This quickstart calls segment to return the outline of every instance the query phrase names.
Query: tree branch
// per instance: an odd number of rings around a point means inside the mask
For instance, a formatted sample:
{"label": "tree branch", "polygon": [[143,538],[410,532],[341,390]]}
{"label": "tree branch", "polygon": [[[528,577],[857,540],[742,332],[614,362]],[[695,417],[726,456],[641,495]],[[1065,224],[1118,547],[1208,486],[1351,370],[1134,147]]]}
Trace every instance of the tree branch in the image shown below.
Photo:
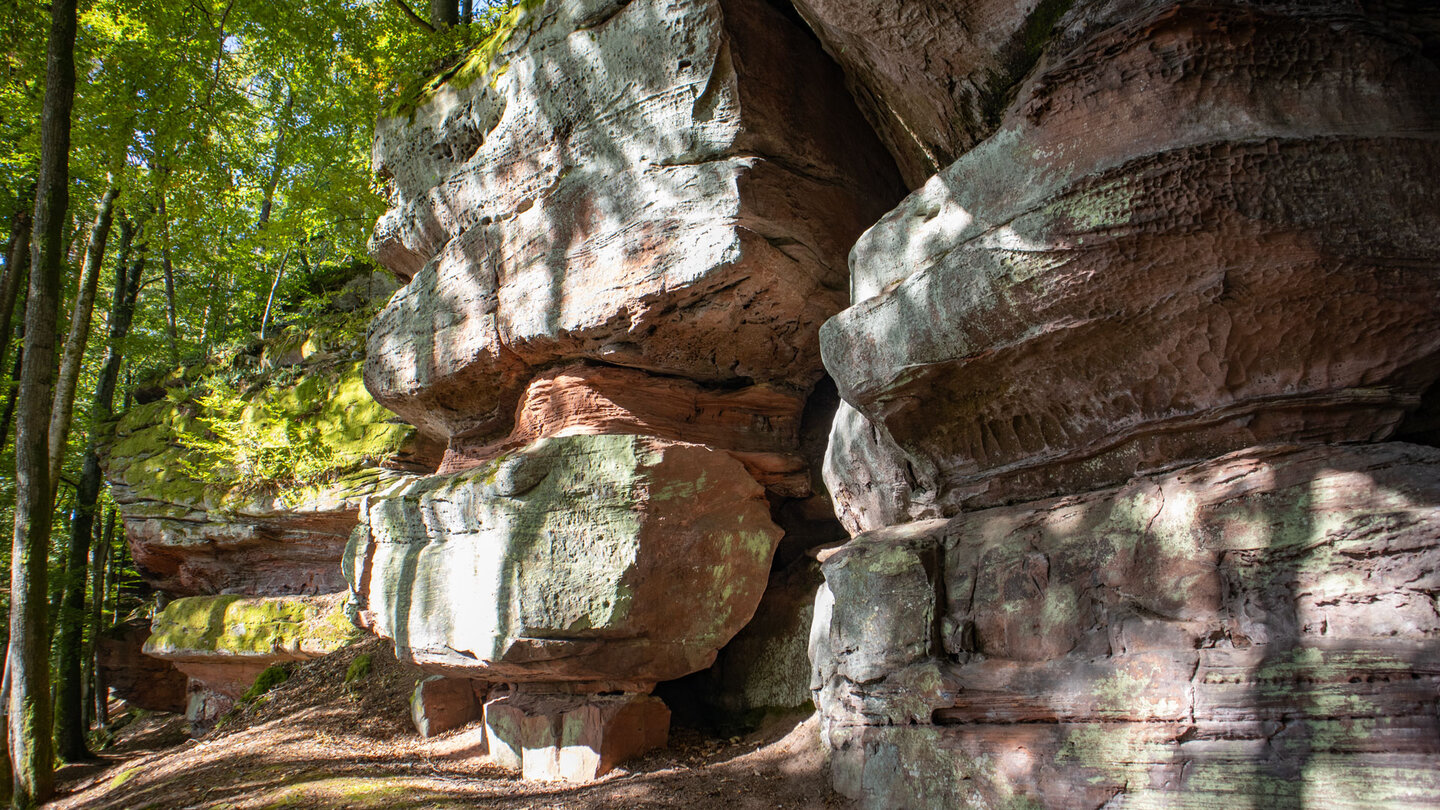
{"label": "tree branch", "polygon": [[404,13],[408,17],[414,22],[434,34],[436,30],[429,22],[419,15],[403,0],[393,0],[394,4],[400,8]]}

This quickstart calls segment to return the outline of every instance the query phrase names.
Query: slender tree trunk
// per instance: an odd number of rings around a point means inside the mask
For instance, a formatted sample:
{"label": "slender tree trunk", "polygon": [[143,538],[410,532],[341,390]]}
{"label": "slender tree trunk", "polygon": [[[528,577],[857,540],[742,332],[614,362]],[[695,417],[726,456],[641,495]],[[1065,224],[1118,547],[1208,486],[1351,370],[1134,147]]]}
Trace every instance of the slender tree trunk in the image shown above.
{"label": "slender tree trunk", "polygon": [[158,213],[161,219],[161,253],[166,299],[166,324],[169,358],[172,364],[179,364],[177,315],[174,278],[171,249],[170,230],[170,223],[167,212],[165,192],[161,190]]}
{"label": "slender tree trunk", "polygon": [[470,24],[473,20],[473,4],[472,0],[462,0],[460,8],[460,21],[466,24]]}
{"label": "slender tree trunk", "polygon": [[71,424],[76,390],[91,326],[94,303],[107,240],[111,227],[114,204],[120,190],[113,185],[101,196],[86,251],[56,385],[49,429],[49,445],[51,492],[52,504],[58,486]]}
{"label": "slender tree trunk", "polygon": [[260,330],[260,336],[262,340],[268,338],[267,331],[276,292],[281,281],[290,251],[287,249],[278,268],[268,295],[262,318]]}
{"label": "slender tree trunk", "polygon": [[33,207],[32,195],[27,195],[19,201],[19,207],[13,216],[11,237],[7,248],[5,273],[0,282],[0,362],[8,351],[12,331],[13,317],[22,284],[28,277]]}
{"label": "slender tree trunk", "polygon": [[[3,410],[0,414],[0,452],[2,452],[11,435],[11,428],[15,413],[23,364],[23,345],[17,351],[9,377],[8,391]],[[19,334],[23,338],[23,328]]]}
{"label": "slender tree trunk", "polygon": [[116,525],[116,513],[112,506],[108,509],[101,536],[94,546],[91,559],[91,584],[90,629],[87,656],[90,672],[91,717],[96,727],[104,729],[109,726],[108,707],[108,686],[98,660],[99,641],[102,630],[105,605],[109,589],[109,555]]}
{"label": "slender tree trunk", "polygon": [[77,486],[75,507],[71,519],[70,536],[65,569],[65,588],[59,616],[57,682],[55,714],[55,736],[58,755],[65,761],[74,762],[91,756],[85,742],[84,697],[82,674],[82,655],[84,620],[85,567],[94,530],[94,513],[102,483],[102,474],[97,451],[97,427],[111,418],[123,355],[123,345],[131,326],[143,265],[138,262],[129,275],[119,271],[116,276],[106,353],[92,403],[88,439],[82,476]]}
{"label": "slender tree trunk", "polygon": [[452,26],[459,22],[457,0],[429,0],[430,22],[433,28],[437,30]]}
{"label": "slender tree trunk", "polygon": [[46,90],[41,119],[41,158],[37,181],[29,297],[26,310],[26,348],[17,415],[15,525],[12,552],[10,630],[7,659],[11,677],[8,699],[9,748],[14,775],[12,806],[27,809],[47,800],[53,792],[53,776],[48,641],[45,625],[48,543],[51,523],[48,440],[65,217],[68,204],[70,127],[75,81],[74,46],[76,30],[76,0],[53,0],[47,63]]}
{"label": "slender tree trunk", "polygon": [[64,589],[58,621],[57,642],[57,677],[55,697],[55,733],[56,753],[63,762],[76,762],[92,757],[85,740],[84,701],[82,681],[83,632],[85,625],[84,600],[89,547],[94,528],[94,509],[102,483],[101,468],[92,443],[85,456],[84,467],[71,520],[70,538],[64,573]]}

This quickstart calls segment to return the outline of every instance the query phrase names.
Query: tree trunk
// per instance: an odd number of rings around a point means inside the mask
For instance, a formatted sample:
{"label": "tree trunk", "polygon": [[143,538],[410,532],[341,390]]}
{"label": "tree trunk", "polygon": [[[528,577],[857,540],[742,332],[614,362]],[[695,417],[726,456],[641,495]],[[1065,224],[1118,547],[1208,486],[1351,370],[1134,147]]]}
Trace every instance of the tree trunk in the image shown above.
{"label": "tree trunk", "polygon": [[[33,201],[28,195],[19,201],[19,206],[13,217],[11,237],[7,248],[5,273],[0,282],[0,363],[8,351],[12,331],[13,317],[22,284],[28,277],[33,206]],[[24,210],[27,205],[32,210]]]}
{"label": "tree trunk", "polygon": [[[17,351],[8,380],[8,391],[3,411],[0,415],[0,452],[3,452],[6,443],[9,439],[19,391],[19,383],[22,371],[24,350],[22,345]],[[18,336],[23,338],[23,324],[16,330]]]}
{"label": "tree trunk", "polygon": [[466,24],[473,22],[473,0],[462,0],[460,10],[460,21]]}
{"label": "tree trunk", "polygon": [[92,601],[90,609],[90,639],[87,649],[87,660],[90,666],[92,707],[91,716],[96,727],[104,729],[109,726],[108,707],[108,687],[98,661],[98,643],[103,626],[104,610],[109,588],[109,555],[116,525],[116,512],[112,506],[107,512],[102,535],[93,548],[91,562],[91,585]]}
{"label": "tree trunk", "polygon": [[63,465],[78,381],[91,327],[93,307],[107,240],[111,228],[114,203],[120,190],[112,185],[103,195],[97,206],[96,215],[87,246],[55,390],[49,429],[49,443],[51,498],[53,504]]}
{"label": "tree trunk", "polygon": [[165,191],[161,191],[158,210],[161,220],[161,253],[166,299],[166,324],[169,358],[172,365],[179,365],[177,315],[174,278],[171,254],[170,224],[166,208]]}
{"label": "tree trunk", "polygon": [[102,483],[101,468],[92,442],[85,455],[84,467],[71,520],[70,538],[64,571],[64,590],[58,618],[57,643],[57,677],[55,697],[55,739],[57,756],[64,762],[78,762],[92,757],[85,740],[83,680],[82,675],[83,633],[85,624],[84,602],[87,566],[94,526],[94,510]]}
{"label": "tree trunk", "polygon": [[68,763],[87,758],[91,755],[85,743],[84,692],[82,685],[82,649],[84,621],[85,567],[94,528],[94,513],[102,483],[102,474],[96,447],[97,427],[110,419],[123,356],[123,344],[131,326],[143,265],[141,260],[136,262],[128,275],[121,269],[116,276],[106,353],[92,403],[89,433],[82,476],[77,487],[76,500],[71,520],[70,537],[65,569],[65,587],[59,617],[55,736],[58,755]]}
{"label": "tree trunk", "polygon": [[10,633],[7,658],[11,679],[7,703],[10,754],[14,775],[12,806],[27,809],[48,799],[54,791],[49,684],[49,647],[45,624],[48,543],[51,523],[48,440],[65,217],[68,204],[70,127],[75,81],[74,49],[77,0],[53,0],[47,63],[46,89],[41,118],[41,156],[37,184],[29,294],[26,311],[26,348],[17,413],[15,526],[12,551]]}
{"label": "tree trunk", "polygon": [[287,249],[278,268],[268,295],[260,327],[260,336],[262,340],[268,339],[267,330],[272,310],[272,305],[286,265],[290,251]]}
{"label": "tree trunk", "polygon": [[438,30],[458,24],[458,9],[457,0],[430,0],[429,8],[430,14],[430,22],[433,28]]}

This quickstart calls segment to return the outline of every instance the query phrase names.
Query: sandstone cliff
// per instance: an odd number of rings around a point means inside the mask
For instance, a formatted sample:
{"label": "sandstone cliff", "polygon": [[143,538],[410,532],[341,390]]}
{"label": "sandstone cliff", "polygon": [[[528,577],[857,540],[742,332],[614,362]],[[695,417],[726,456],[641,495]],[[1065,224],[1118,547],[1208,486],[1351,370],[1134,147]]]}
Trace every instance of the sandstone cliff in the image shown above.
{"label": "sandstone cliff", "polygon": [[[189,678],[187,714],[195,731],[202,731],[224,714],[268,665],[318,655],[348,641],[356,631],[342,609],[344,582],[339,562],[366,495],[403,485],[410,469],[434,467],[439,457],[410,426],[399,422],[365,392],[356,340],[367,313],[335,313],[307,329],[291,328],[263,344],[174,371],[140,388],[138,403],[118,418],[105,454],[106,472],[122,518],[131,556],[145,581],[169,597],[185,597],[169,603],[154,619],[154,632],[140,650],[116,648],[112,678],[122,688],[152,666],[143,657],[171,662]],[[149,700],[147,689],[131,689],[144,706]]]}
{"label": "sandstone cliff", "polygon": [[853,541],[828,558],[811,649],[837,789],[871,807],[1038,806],[1432,806],[1438,799],[1435,670],[1436,456],[1429,448],[1387,442],[1419,407],[1440,366],[1436,169],[1440,167],[1434,13],[1385,4],[884,2],[877,11],[883,34],[866,38],[856,3],[800,0],[917,189],[859,239],[850,259],[852,305],[821,328],[823,357],[844,401],[831,436],[825,476]]}

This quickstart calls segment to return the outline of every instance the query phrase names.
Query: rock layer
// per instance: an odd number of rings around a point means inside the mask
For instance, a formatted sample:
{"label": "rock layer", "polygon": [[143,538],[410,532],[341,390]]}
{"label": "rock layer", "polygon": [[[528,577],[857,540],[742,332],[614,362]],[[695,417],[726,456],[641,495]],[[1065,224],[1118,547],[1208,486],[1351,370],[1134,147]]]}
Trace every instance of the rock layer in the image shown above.
{"label": "rock layer", "polygon": [[634,436],[573,436],[546,439],[471,471],[420,480],[391,496],[372,499],[347,552],[346,566],[363,621],[374,633],[395,640],[397,655],[434,672],[501,682],[589,683],[602,692],[623,686],[635,692],[708,666],[719,648],[747,622],[759,601],[780,532],[771,521],[761,487],[726,453],[695,445]]}
{"label": "rock layer", "polygon": [[1434,607],[1440,554],[1440,450],[1383,443],[1366,447],[1284,447],[1246,451],[1161,476],[1138,478],[1116,489],[973,512],[950,521],[923,521],[860,535],[824,560],[826,586],[812,643],[818,690],[839,789],[874,807],[944,807],[962,798],[982,807],[1028,801],[1043,806],[1218,806],[1247,799],[1263,806],[1431,806],[1440,796],[1432,774],[1440,755],[1436,714],[1440,669],[1440,615]]}
{"label": "rock layer", "polygon": [[[881,3],[877,34],[857,38],[859,6],[844,0],[798,0],[840,61],[911,178],[944,147],[956,157],[862,237],[851,254],[852,306],[821,328],[822,354],[844,402],[834,424],[825,475],[843,522],[857,537],[826,560],[810,647],[837,789],[868,807],[1421,807],[1440,801],[1435,586],[1438,451],[1386,441],[1402,429],[1423,438],[1426,420],[1408,420],[1440,373],[1440,205],[1431,178],[1440,167],[1435,13],[1416,5],[1264,2]],[[990,122],[953,114],[1002,100]],[[941,32],[882,23],[935,18]]]}
{"label": "rock layer", "polygon": [[194,731],[204,731],[225,714],[255,681],[257,676],[270,665],[324,656],[358,639],[359,632],[346,611],[343,593],[324,596],[246,597],[235,595],[185,597],[172,602],[153,619],[151,634],[144,644],[144,655],[168,661],[189,677],[187,716]]}
{"label": "rock layer", "polygon": [[1267,11],[1243,5],[1161,4],[1077,43],[1061,37],[1025,84],[998,131],[948,167],[867,232],[853,251],[852,306],[821,330],[827,366],[845,399],[897,446],[914,484],[943,513],[1114,484],[1135,472],[1272,441],[1374,441],[1390,434],[1435,376],[1439,343],[1435,191],[1421,179],[1439,170],[1440,104],[1431,90],[1440,73],[1407,39],[1355,16]]}
{"label": "rock layer", "polygon": [[892,168],[842,87],[837,70],[799,27],[759,0],[618,3],[588,0],[545,4],[527,12],[406,114],[382,120],[377,129],[376,170],[390,179],[392,207],[377,225],[372,247],[380,261],[408,282],[379,316],[370,334],[366,382],[378,400],[433,436],[496,438],[508,431],[521,391],[539,367],[581,358],[714,384],[782,382],[803,392],[820,377],[816,329],[845,304],[845,254],[852,242],[901,192]]}
{"label": "rock layer", "polygon": [[187,707],[187,677],[171,663],[143,654],[143,646],[150,634],[150,624],[142,622],[131,622],[113,627],[96,641],[96,664],[100,671],[98,680],[115,696],[133,706],[150,711],[165,712],[183,712]]}
{"label": "rock layer", "polygon": [[[107,477],[123,518],[132,555],[144,578],[156,588],[174,595],[229,593],[276,595],[332,593],[346,589],[338,564],[364,495],[392,485],[404,475],[377,465],[398,460],[414,450],[414,428],[397,422],[364,391],[359,362],[306,364],[300,381],[236,394],[243,407],[232,415],[199,402],[219,369],[197,367],[178,380],[187,392],[130,408],[117,422],[105,459]],[[264,451],[282,448],[306,461],[301,446],[313,447],[313,459],[322,459],[333,471],[308,482],[267,482],[258,470],[226,469],[226,463],[244,465]],[[227,424],[237,437],[219,460],[196,448],[214,436],[214,421]]]}

